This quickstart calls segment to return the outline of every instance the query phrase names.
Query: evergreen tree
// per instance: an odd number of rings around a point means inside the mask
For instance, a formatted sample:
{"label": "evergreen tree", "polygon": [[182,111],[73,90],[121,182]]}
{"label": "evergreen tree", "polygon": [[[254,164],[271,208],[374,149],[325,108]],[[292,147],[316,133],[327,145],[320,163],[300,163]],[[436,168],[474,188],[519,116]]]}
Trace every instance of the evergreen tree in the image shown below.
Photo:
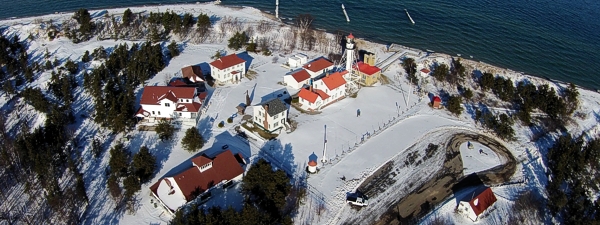
{"label": "evergreen tree", "polygon": [[481,88],[484,90],[482,91],[486,91],[489,89],[493,87],[494,83],[494,77],[492,73],[486,72],[482,75],[480,82]]}
{"label": "evergreen tree", "polygon": [[440,64],[437,68],[436,67],[433,73],[434,78],[438,81],[444,81],[448,75],[449,71],[448,66],[444,64]]}
{"label": "evergreen tree", "polygon": [[3,91],[8,94],[11,95],[17,94],[16,93],[16,91],[12,83],[12,81],[8,80],[10,81],[5,81],[2,87]]}
{"label": "evergreen tree", "polygon": [[202,13],[198,16],[197,23],[197,29],[200,34],[206,34],[212,26],[212,24],[208,15],[203,13]]}
{"label": "evergreen tree", "polygon": [[76,178],[76,183],[75,188],[77,195],[81,198],[86,202],[90,201],[89,200],[87,196],[86,190],[85,187],[85,183],[83,179],[83,174],[78,172],[77,171]]}
{"label": "evergreen tree", "polygon": [[402,65],[405,70],[407,73],[407,77],[414,85],[418,85],[418,78],[416,75],[417,68],[415,67],[417,66],[414,59],[412,58],[408,58],[404,60],[403,59]]}
{"label": "evergreen tree", "polygon": [[93,24],[91,22],[91,16],[87,9],[80,8],[77,12],[76,11],[73,17],[80,25],[79,31],[82,33],[87,34],[91,32],[93,28]]}
{"label": "evergreen tree", "polygon": [[123,25],[128,26],[130,25],[133,15],[131,10],[128,7],[124,12],[122,20],[123,24]]}
{"label": "evergreen tree", "polygon": [[183,17],[182,24],[185,32],[189,31],[189,28],[194,26],[194,24],[195,22],[193,17],[192,14],[188,13],[185,13]]}
{"label": "evergreen tree", "polygon": [[118,177],[122,177],[126,175],[127,174],[127,170],[129,163],[129,154],[123,143],[119,142],[114,147],[110,149],[110,157],[109,164],[111,171],[112,174],[117,176]]}
{"label": "evergreen tree", "polygon": [[133,156],[132,169],[134,174],[139,178],[141,183],[144,183],[148,181],[154,172],[156,168],[156,158],[151,154],[146,146],[142,146],[139,151]]}
{"label": "evergreen tree", "polygon": [[97,139],[95,137],[92,143],[92,152],[94,156],[94,158],[98,158],[103,151],[103,148],[101,142]]}
{"label": "evergreen tree", "polygon": [[469,100],[473,97],[473,93],[472,90],[467,88],[468,89],[465,89],[462,94],[462,95],[465,99]]}
{"label": "evergreen tree", "polygon": [[137,191],[141,190],[141,185],[139,179],[134,175],[130,175],[126,177],[123,182],[123,186],[125,190],[125,194],[124,195],[126,199],[130,199]]}
{"label": "evergreen tree", "polygon": [[172,41],[168,46],[168,48],[171,58],[173,58],[177,56],[179,56],[180,53],[179,48],[175,41]]}
{"label": "evergreen tree", "polygon": [[250,42],[246,48],[246,51],[251,52],[256,52],[257,48],[257,45],[251,38]]}
{"label": "evergreen tree", "polygon": [[27,67],[25,71],[24,76],[27,82],[33,82],[34,78],[34,74],[33,69],[32,67]]}
{"label": "evergreen tree", "polygon": [[79,69],[77,64],[76,64],[69,58],[65,64],[65,68],[72,74],[76,74],[77,73]]}
{"label": "evergreen tree", "polygon": [[45,68],[46,70],[50,70],[53,69],[53,65],[48,59],[45,64]]}
{"label": "evergreen tree", "polygon": [[[290,181],[285,172],[281,170],[274,171],[270,164],[263,159],[259,159],[259,161],[252,166],[244,177],[242,185],[242,192],[247,202],[257,206],[262,210],[268,213],[272,220],[278,220],[282,218],[281,212],[284,208],[286,204],[286,196],[290,193],[291,189]],[[268,177],[270,179],[264,179]]]}
{"label": "evergreen tree", "polygon": [[193,153],[200,149],[204,146],[204,142],[203,138],[199,132],[197,128],[193,127],[186,130],[186,132],[185,136],[181,141],[183,148],[191,153]]}
{"label": "evergreen tree", "polygon": [[167,120],[161,120],[155,129],[156,133],[159,135],[159,139],[162,141],[169,140],[173,137],[175,130],[174,126]]}
{"label": "evergreen tree", "polygon": [[460,115],[463,109],[461,105],[461,98],[462,97],[453,95],[451,96],[450,96],[447,103],[448,105],[447,107],[449,111],[457,116]]}
{"label": "evergreen tree", "polygon": [[111,174],[107,180],[107,186],[111,195],[116,202],[118,202],[122,195],[122,190],[118,182],[118,177],[113,174],[112,176]]}
{"label": "evergreen tree", "polygon": [[84,53],[84,55],[82,57],[82,62],[85,63],[89,62],[91,59],[89,53],[90,52],[86,50]]}
{"label": "evergreen tree", "polygon": [[248,38],[245,32],[241,32],[243,33],[236,32],[236,34],[232,37],[229,39],[228,44],[229,42],[228,47],[237,51],[238,50],[246,45]]}

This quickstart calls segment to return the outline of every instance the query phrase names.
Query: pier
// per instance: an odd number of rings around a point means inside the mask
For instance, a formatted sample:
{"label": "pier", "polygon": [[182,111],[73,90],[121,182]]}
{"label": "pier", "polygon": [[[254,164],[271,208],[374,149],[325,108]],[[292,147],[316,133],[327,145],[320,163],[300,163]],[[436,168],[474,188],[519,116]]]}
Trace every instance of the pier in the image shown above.
{"label": "pier", "polygon": [[406,9],[405,10],[405,11],[409,19],[414,26],[415,23],[414,21]]}
{"label": "pier", "polygon": [[348,22],[350,22],[349,16],[348,15],[343,4],[341,6],[347,21]]}

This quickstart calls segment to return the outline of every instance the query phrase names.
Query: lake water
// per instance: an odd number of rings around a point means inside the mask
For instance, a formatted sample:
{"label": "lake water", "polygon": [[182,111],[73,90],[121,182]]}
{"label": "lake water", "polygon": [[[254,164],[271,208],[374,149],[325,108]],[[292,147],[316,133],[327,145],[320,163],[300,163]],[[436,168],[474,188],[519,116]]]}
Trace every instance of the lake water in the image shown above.
{"label": "lake water", "polygon": [[[501,1],[487,0],[431,0],[427,1],[409,0],[400,1],[372,0],[325,1],[315,0],[280,0],[280,17],[293,18],[298,14],[309,13],[315,17],[315,26],[332,32],[338,29],[347,32],[353,32],[355,36],[382,43],[395,43],[424,50],[428,49],[453,55],[461,54],[465,58],[472,56],[476,60],[542,77],[546,77],[574,83],[589,88],[600,89],[600,1],[586,0],[505,0]],[[164,4],[185,3],[185,1],[164,0],[160,1],[136,0],[26,0],[14,1],[0,0],[0,18],[20,17],[50,14],[55,12],[74,11],[79,8],[95,9],[154,4]],[[266,1],[250,0],[223,0],[223,4],[251,6],[265,11],[274,12],[275,0]],[[349,15],[351,22],[347,24],[341,8],[343,2]],[[403,9],[408,10],[416,24],[412,26]]]}

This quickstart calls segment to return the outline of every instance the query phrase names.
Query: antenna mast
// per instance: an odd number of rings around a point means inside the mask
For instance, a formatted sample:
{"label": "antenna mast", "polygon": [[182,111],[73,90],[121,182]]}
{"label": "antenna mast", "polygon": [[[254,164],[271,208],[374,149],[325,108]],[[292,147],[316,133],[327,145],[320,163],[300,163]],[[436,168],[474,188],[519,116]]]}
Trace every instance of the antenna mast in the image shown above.
{"label": "antenna mast", "polygon": [[324,144],[323,153],[323,157],[321,161],[324,163],[328,162],[327,161],[327,155],[326,157],[327,151],[327,139],[326,135],[327,133],[326,129],[326,125],[324,125]]}

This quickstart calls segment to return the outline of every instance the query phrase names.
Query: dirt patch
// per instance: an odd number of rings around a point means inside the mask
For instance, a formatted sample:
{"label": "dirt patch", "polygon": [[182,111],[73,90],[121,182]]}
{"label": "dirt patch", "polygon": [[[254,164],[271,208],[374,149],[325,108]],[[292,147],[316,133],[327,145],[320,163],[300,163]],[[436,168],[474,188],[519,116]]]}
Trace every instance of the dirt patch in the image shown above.
{"label": "dirt patch", "polygon": [[[434,208],[438,204],[448,198],[453,192],[453,187],[467,177],[463,173],[463,164],[460,155],[460,145],[465,142],[470,141],[476,141],[486,145],[492,150],[498,154],[500,158],[504,159],[504,164],[476,174],[483,183],[489,185],[507,182],[514,173],[516,169],[516,160],[509,150],[497,141],[493,139],[479,134],[460,133],[455,135],[450,140],[444,147],[446,150],[446,157],[442,169],[436,173],[435,178],[415,188],[411,193],[400,199],[394,204],[376,221],[372,224],[412,224],[417,223],[420,218]],[[371,187],[372,190],[381,191],[386,191],[372,187],[380,186],[384,182],[382,178],[387,178],[394,174],[390,172],[387,165],[383,167],[364,182],[360,187]]]}

